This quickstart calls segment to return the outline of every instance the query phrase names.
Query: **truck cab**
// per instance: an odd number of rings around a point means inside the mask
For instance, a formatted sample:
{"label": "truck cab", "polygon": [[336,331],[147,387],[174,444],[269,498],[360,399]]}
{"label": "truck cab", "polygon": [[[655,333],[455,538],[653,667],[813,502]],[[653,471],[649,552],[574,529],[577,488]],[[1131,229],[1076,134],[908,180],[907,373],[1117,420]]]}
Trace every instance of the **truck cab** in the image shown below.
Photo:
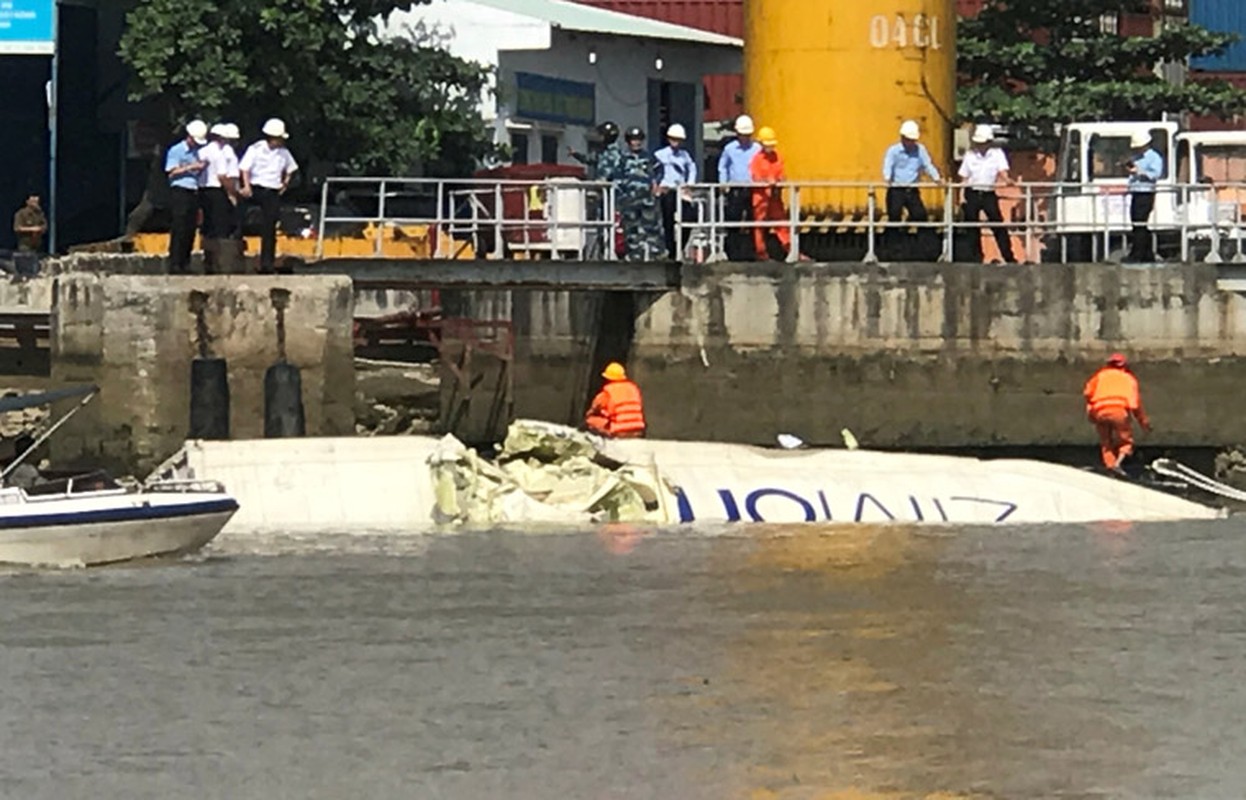
{"label": "truck cab", "polygon": [[1069,124],[1064,127],[1058,164],[1058,180],[1061,185],[1055,192],[1054,212],[1059,234],[1113,233],[1126,232],[1130,227],[1127,165],[1132,155],[1130,138],[1141,131],[1150,134],[1153,146],[1164,160],[1165,171],[1157,183],[1156,205],[1150,221],[1153,228],[1173,227],[1179,223],[1177,176],[1171,157],[1176,147],[1179,126],[1174,122],[1091,122]]}
{"label": "truck cab", "polygon": [[1185,206],[1184,212],[1192,237],[1207,238],[1213,233],[1240,240],[1246,201],[1246,131],[1184,132],[1177,137],[1178,166],[1177,175],[1179,183],[1189,187],[1182,192],[1181,200]]}

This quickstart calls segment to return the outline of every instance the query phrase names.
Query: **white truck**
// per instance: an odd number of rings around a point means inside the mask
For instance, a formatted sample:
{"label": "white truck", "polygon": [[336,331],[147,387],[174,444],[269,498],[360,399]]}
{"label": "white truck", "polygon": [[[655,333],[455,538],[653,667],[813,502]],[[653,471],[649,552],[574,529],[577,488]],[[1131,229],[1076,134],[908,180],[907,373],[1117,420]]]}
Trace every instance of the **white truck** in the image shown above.
{"label": "white truck", "polygon": [[1151,135],[1152,145],[1164,159],[1165,171],[1157,183],[1156,204],[1149,223],[1162,257],[1216,261],[1229,258],[1241,259],[1246,236],[1243,223],[1246,200],[1246,131],[1181,132],[1176,122],[1094,122],[1070,124],[1064,127],[1056,176],[1062,185],[1053,192],[1050,209],[1059,246],[1070,250],[1070,258],[1098,260],[1113,256],[1124,247],[1124,235],[1131,229],[1127,164],[1132,153],[1129,140],[1139,131]]}

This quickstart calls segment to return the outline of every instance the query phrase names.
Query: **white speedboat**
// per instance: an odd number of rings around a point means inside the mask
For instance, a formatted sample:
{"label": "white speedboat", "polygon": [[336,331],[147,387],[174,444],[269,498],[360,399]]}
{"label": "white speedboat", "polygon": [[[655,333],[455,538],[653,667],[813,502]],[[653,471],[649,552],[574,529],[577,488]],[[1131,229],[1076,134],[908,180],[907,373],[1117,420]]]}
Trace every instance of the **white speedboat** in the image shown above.
{"label": "white speedboat", "polygon": [[0,414],[47,404],[63,399],[82,397],[80,402],[7,464],[0,477],[11,483],[21,466],[30,473],[25,484],[0,487],[0,563],[37,566],[88,566],[193,552],[217,536],[240,506],[217,482],[176,480],[154,481],[140,488],[123,486],[101,472],[46,482],[24,462],[35,449],[97,393],[95,386],[80,386],[34,395],[0,398]]}
{"label": "white speedboat", "polygon": [[0,489],[0,563],[39,566],[90,566],[158,556],[178,555],[199,550],[219,533],[237,510],[238,504],[219,484],[208,482],[159,482],[138,490],[124,488],[99,473],[41,485],[28,490],[14,487]]}

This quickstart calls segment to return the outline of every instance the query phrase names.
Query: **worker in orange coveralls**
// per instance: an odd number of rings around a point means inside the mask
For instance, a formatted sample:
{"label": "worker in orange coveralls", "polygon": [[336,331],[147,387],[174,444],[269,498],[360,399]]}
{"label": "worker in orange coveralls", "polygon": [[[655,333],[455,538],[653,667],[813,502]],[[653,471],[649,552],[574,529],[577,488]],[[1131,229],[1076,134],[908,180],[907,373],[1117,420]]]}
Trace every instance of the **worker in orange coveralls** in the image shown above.
{"label": "worker in orange coveralls", "polygon": [[646,426],[643,408],[643,400],[639,387],[629,379],[623,366],[614,361],[606,367],[602,375],[606,382],[602,389],[594,399],[586,415],[586,425],[592,431],[614,438],[638,438],[644,436]]}
{"label": "worker in orange coveralls", "polygon": [[[780,184],[786,180],[784,163],[777,151],[778,139],[772,127],[762,127],[758,132],[758,141],[763,147],[753,158],[751,165],[751,179],[756,184],[767,184],[763,186],[755,186],[752,191],[753,220],[757,222],[772,221],[788,222],[788,214],[784,206]],[[784,260],[791,248],[791,232],[788,226],[768,228],[759,226],[754,228],[755,246],[758,258],[763,261],[771,259],[767,239],[767,234],[773,234],[781,245],[782,251],[781,257],[774,260]]]}
{"label": "worker in orange coveralls", "polygon": [[1088,418],[1096,426],[1100,439],[1102,461],[1107,470],[1118,475],[1124,475],[1121,463],[1134,452],[1134,437],[1130,416],[1135,417],[1145,431],[1151,432],[1151,424],[1142,406],[1138,381],[1130,369],[1124,355],[1115,352],[1107,361],[1107,365],[1095,373],[1086,384],[1084,390]]}

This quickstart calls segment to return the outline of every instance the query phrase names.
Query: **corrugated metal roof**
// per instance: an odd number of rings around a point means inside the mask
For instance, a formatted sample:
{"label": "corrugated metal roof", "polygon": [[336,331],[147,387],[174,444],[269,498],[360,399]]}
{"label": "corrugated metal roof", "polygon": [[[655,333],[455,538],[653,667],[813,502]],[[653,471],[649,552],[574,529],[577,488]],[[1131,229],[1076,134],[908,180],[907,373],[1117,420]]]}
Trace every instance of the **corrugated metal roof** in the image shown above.
{"label": "corrugated metal roof", "polygon": [[681,41],[731,47],[743,47],[741,39],[665,22],[560,0],[468,0],[473,3],[520,15],[539,19],[564,30]]}

